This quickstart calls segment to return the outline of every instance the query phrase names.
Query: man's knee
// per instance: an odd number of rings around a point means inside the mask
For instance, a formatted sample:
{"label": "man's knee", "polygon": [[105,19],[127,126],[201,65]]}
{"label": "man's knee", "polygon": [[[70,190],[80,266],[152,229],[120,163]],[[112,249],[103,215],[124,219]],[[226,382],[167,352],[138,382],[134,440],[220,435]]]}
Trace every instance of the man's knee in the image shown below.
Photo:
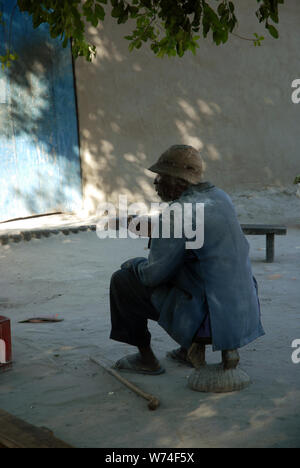
{"label": "man's knee", "polygon": [[124,285],[127,281],[128,283],[129,276],[131,276],[129,271],[124,269],[119,269],[112,274],[110,282],[110,287],[113,288],[117,288],[121,286],[124,288]]}
{"label": "man's knee", "polygon": [[121,275],[122,275],[122,270],[120,269],[116,271],[112,274],[110,282],[110,285],[113,286],[117,285],[119,283]]}

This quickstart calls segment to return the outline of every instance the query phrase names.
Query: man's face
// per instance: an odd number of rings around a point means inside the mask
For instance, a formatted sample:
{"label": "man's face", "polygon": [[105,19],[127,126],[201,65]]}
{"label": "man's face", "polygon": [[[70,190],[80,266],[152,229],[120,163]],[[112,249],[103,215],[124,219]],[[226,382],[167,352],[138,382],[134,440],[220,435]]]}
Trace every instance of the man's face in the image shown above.
{"label": "man's face", "polygon": [[158,174],[154,180],[155,189],[157,193],[161,200],[165,202],[169,202],[174,200],[178,198],[186,187],[185,188],[186,182],[183,187],[178,179],[171,176],[162,174]]}
{"label": "man's face", "polygon": [[154,183],[155,189],[159,197],[164,201],[170,201],[168,190],[169,180],[169,176],[163,175],[158,174],[154,180]]}

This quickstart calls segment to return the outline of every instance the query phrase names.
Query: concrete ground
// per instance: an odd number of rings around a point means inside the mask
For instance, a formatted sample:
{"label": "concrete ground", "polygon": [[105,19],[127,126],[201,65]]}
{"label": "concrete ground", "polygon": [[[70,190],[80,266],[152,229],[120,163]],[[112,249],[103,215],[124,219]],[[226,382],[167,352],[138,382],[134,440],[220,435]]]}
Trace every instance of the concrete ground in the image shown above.
{"label": "concrete ground", "polygon": [[[110,276],[125,259],[136,256],[147,256],[146,239],[99,240],[95,232],[53,236],[0,246],[1,271],[0,284],[0,313],[11,318],[14,362],[12,371],[0,374],[0,407],[33,424],[50,428],[56,436],[77,447],[151,447],[155,448],[228,447],[300,447],[300,365],[292,362],[292,341],[300,338],[299,292],[300,228],[288,228],[288,235],[276,238],[276,258],[273,264],[265,264],[265,237],[247,236],[251,246],[251,258],[254,274],[258,280],[263,322],[266,335],[240,350],[241,368],[249,374],[252,380],[251,386],[241,392],[224,394],[208,394],[192,391],[187,386],[187,378],[192,370],[165,358],[166,351],[178,346],[155,322],[150,324],[153,340],[153,347],[168,372],[159,376],[123,374],[146,391],[160,397],[161,405],[154,413],[148,410],[147,403],[89,360],[89,356],[100,353],[112,361],[133,350],[128,346],[109,340],[110,324],[108,288]],[[18,321],[31,317],[49,315],[65,319],[59,323],[22,324]],[[208,362],[218,362],[221,354],[208,348]]]}

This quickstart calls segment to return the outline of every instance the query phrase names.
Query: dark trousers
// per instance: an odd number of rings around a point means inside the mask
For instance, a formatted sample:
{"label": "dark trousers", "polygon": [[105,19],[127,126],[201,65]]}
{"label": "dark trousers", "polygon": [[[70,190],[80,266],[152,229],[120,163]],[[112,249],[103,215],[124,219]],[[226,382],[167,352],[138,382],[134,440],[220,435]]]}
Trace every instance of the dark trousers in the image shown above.
{"label": "dark trousers", "polygon": [[151,335],[147,326],[148,318],[157,321],[159,317],[159,312],[155,309],[150,300],[153,288],[144,286],[136,277],[132,271],[124,269],[116,271],[112,276],[110,286],[110,301],[111,321],[112,327],[110,337],[111,339],[129,344],[138,347],[146,347],[150,345]]}

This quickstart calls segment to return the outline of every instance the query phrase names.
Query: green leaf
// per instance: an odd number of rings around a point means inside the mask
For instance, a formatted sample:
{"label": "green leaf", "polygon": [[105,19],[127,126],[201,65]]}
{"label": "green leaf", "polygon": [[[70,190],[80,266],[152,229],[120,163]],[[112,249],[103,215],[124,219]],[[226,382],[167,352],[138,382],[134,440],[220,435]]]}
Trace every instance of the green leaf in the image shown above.
{"label": "green leaf", "polygon": [[116,7],[114,7],[111,12],[111,16],[115,18],[119,18],[122,15],[123,9],[118,6]]}
{"label": "green leaf", "polygon": [[300,183],[300,175],[296,176],[295,181],[294,179],[294,184],[296,184]]}
{"label": "green leaf", "polygon": [[133,42],[129,44],[129,51],[132,52],[134,48],[135,47]]}
{"label": "green leaf", "polygon": [[64,48],[66,48],[68,44],[68,39],[69,41],[68,37],[65,37],[63,43],[62,44]]}
{"label": "green leaf", "polygon": [[156,43],[152,43],[151,46],[151,48],[155,54],[157,54],[159,50],[159,48],[157,44]]}
{"label": "green leaf", "polygon": [[208,22],[203,22],[203,34],[204,38],[206,38],[208,33],[210,29],[210,23]]}
{"label": "green leaf", "polygon": [[269,32],[273,37],[277,39],[279,36],[278,30],[272,25],[268,24],[267,23],[266,27],[269,31]]}
{"label": "green leaf", "polygon": [[96,3],[95,8],[95,14],[99,20],[103,21],[105,17],[105,13],[104,9],[101,5],[97,5]]}
{"label": "green leaf", "polygon": [[128,8],[131,18],[136,18],[139,12],[139,8],[134,6],[130,6],[129,4]]}
{"label": "green leaf", "polygon": [[222,16],[225,12],[226,11],[227,11],[226,7],[224,3],[220,3],[217,9],[219,16]]}
{"label": "green leaf", "polygon": [[94,15],[93,17],[86,18],[91,22],[92,26],[97,27],[98,25],[98,17],[97,19]]}

